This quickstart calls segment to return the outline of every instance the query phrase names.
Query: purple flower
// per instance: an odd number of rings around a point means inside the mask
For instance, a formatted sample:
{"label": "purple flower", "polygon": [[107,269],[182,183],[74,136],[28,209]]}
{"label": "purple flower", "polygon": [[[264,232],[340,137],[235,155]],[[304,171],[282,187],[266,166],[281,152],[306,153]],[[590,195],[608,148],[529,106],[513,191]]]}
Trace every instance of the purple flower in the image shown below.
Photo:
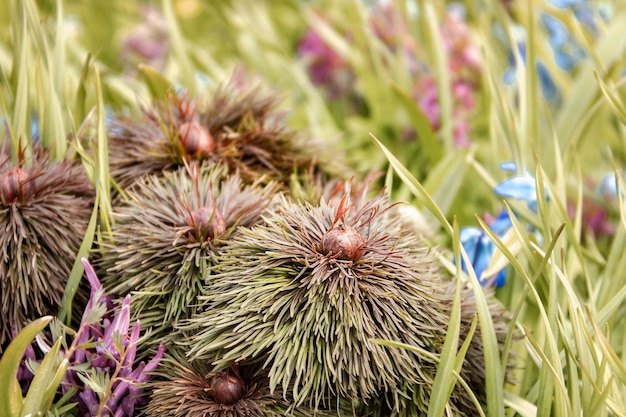
{"label": "purple flower", "polygon": [[123,38],[122,42],[120,60],[129,68],[133,68],[140,63],[147,63],[152,66],[159,69],[164,69],[169,48],[169,44],[166,23],[157,8],[149,6],[142,11],[143,17],[142,22],[136,26]]}
{"label": "purple flower", "polygon": [[469,28],[458,13],[452,12],[448,12],[441,28],[441,32],[443,43],[448,55],[448,61],[452,76],[458,78],[463,79],[467,82],[472,81],[476,82],[480,76],[480,71],[482,66],[480,54],[478,49],[473,43]]}
{"label": "purple flower", "polygon": [[[135,361],[139,347],[140,325],[138,320],[130,330],[130,315],[131,298],[128,294],[121,304],[115,307],[112,298],[105,294],[93,268],[86,259],[81,258],[91,289],[90,298],[83,314],[80,326],[69,349],[61,352],[72,365],[65,375],[61,388],[62,394],[66,393],[73,387],[78,389],[71,401],[76,403],[78,415],[85,417],[95,416],[99,413],[103,416],[132,417],[137,406],[145,405],[146,400],[142,394],[143,388],[139,384],[148,381],[150,371],[154,371],[163,357],[165,347],[160,345],[157,352],[147,364],[143,362],[135,365]],[[34,359],[34,352],[27,350],[27,357]],[[108,375],[108,378],[94,377],[99,374]],[[106,386],[100,385],[104,379]],[[106,311],[102,317],[102,311]]]}
{"label": "purple flower", "polygon": [[[470,125],[469,119],[475,106],[474,91],[472,86],[460,81],[452,85],[453,106],[454,140],[456,146],[461,147],[469,145],[470,141],[469,137]],[[437,86],[433,77],[428,76],[421,79],[414,91],[414,96],[421,110],[427,118],[433,129],[437,132],[441,127],[441,114]]]}
{"label": "purple flower", "polygon": [[[592,232],[596,238],[603,236],[612,236],[616,230],[616,226],[610,215],[611,207],[615,202],[617,197],[617,185],[615,179],[615,174],[607,174],[601,178],[599,185],[595,186],[593,181],[589,182],[591,195],[585,194],[582,204],[582,224],[584,228]],[[568,201],[568,215],[573,219],[576,214],[576,204],[572,201]],[[620,195],[624,196],[623,190]]]}
{"label": "purple flower", "polygon": [[310,77],[315,85],[323,87],[326,91],[330,98],[337,99],[350,87],[353,74],[346,61],[340,56],[313,30],[309,29],[305,34],[298,47],[298,56],[304,59]]}

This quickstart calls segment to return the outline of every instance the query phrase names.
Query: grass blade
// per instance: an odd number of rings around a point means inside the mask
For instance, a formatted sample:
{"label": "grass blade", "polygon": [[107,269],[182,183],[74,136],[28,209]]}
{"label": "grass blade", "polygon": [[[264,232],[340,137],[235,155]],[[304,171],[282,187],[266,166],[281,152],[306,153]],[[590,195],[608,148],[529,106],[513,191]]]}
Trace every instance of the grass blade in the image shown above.
{"label": "grass blade", "polygon": [[19,416],[22,408],[22,402],[21,389],[16,376],[18,368],[25,350],[38,333],[40,333],[50,322],[54,318],[51,316],[45,316],[32,322],[22,329],[9,345],[0,359],[0,374],[4,380],[4,384],[0,384],[0,416],[15,417]]}

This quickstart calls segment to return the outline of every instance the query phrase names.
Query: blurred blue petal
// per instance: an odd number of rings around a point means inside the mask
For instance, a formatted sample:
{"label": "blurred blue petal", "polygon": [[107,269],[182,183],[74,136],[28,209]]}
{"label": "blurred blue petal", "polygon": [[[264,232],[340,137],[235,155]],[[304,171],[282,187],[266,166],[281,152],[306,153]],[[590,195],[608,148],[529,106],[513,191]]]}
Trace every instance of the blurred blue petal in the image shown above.
{"label": "blurred blue petal", "polygon": [[[558,93],[556,85],[544,64],[537,60],[535,67],[539,78],[539,82],[543,97],[547,100],[551,100],[557,97]],[[509,53],[508,60],[510,67],[506,69],[503,75],[503,80],[507,85],[511,85],[515,84],[515,74],[516,70],[515,65],[516,65],[515,58],[513,53]],[[517,45],[521,60],[525,65],[525,44],[520,41]]]}
{"label": "blurred blue petal", "polygon": [[490,226],[494,233],[500,237],[504,236],[504,235],[512,226],[512,222],[506,210],[502,210],[498,216],[495,220]]}
{"label": "blurred blue petal", "polygon": [[550,3],[556,7],[561,8],[566,8],[573,7],[579,4],[584,2],[584,0],[549,0],[549,4]]}
{"label": "blurred blue petal", "polygon": [[[489,237],[481,228],[475,227],[463,227],[460,232],[460,241],[471,262],[476,275],[479,279],[484,271],[489,265],[495,249],[495,245]],[[498,287],[500,287],[504,284],[506,276],[506,271],[502,269],[495,278],[488,281],[481,281],[481,285],[492,283]],[[462,270],[468,273],[468,267],[462,258],[461,266]]]}
{"label": "blurred blue petal", "polygon": [[562,22],[549,14],[543,13],[541,16],[541,20],[546,27],[550,35],[550,44],[553,50],[555,59],[559,67],[565,70],[569,70],[575,66],[579,61],[585,58],[585,53],[578,43],[576,42]]}
{"label": "blurred blue petal", "polygon": [[508,162],[503,162],[499,164],[499,168],[504,171],[515,173],[517,172],[517,166],[515,162],[511,161],[506,161]]}
{"label": "blurred blue petal", "polygon": [[[538,212],[537,193],[535,181],[535,178],[526,171],[524,175],[516,176],[507,179],[498,184],[494,188],[494,192],[501,197],[509,197],[521,200],[526,201],[528,208],[534,212]],[[549,202],[549,194],[547,188],[544,187],[546,198]],[[514,166],[509,163],[505,163],[505,167],[509,170]]]}
{"label": "blurred blue petal", "polygon": [[[592,30],[597,32],[597,27],[595,21],[595,14],[592,6],[589,1],[585,0],[549,0],[549,3],[558,8],[569,8],[573,10],[574,14],[579,21],[584,24]],[[598,6],[602,6],[601,4]]]}
{"label": "blurred blue petal", "polygon": [[32,114],[31,129],[31,138],[33,143],[38,145],[41,141],[41,140],[38,117],[36,114]]}
{"label": "blurred blue petal", "polygon": [[509,178],[496,185],[494,192],[500,196],[505,197],[510,197],[527,201],[532,201],[537,199],[535,181],[533,177],[529,175],[525,175],[521,176],[517,176]]}
{"label": "blurred blue petal", "polygon": [[547,100],[552,100],[557,96],[558,92],[556,85],[544,64],[538,61],[536,64],[536,70],[538,74],[539,78],[540,86],[542,93],[543,97]]}
{"label": "blurred blue petal", "polygon": [[[597,189],[598,194],[603,198],[608,201],[612,201],[616,199],[617,195],[617,186],[614,172],[610,174],[606,174],[602,179]],[[621,190],[621,195],[623,199],[624,196],[624,190]]]}

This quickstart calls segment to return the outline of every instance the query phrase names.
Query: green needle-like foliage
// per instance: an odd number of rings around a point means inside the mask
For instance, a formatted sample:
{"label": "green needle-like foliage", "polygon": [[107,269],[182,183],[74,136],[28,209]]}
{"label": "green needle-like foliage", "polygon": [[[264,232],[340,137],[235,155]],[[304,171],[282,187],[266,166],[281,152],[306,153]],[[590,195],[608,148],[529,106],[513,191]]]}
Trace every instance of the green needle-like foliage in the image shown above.
{"label": "green needle-like foliage", "polygon": [[[194,358],[206,358],[224,369],[230,362],[253,358],[265,359],[271,389],[291,390],[296,404],[309,404],[313,407],[328,406],[327,399],[339,396],[365,403],[386,404],[388,414],[425,414],[437,365],[436,360],[442,349],[454,295],[454,282],[440,271],[434,252],[415,231],[402,229],[394,207],[383,193],[368,201],[364,194],[351,204],[347,194],[340,200],[322,201],[319,206],[289,202],[285,200],[257,226],[243,230],[229,241],[218,256],[219,271],[209,284],[200,313],[185,327],[189,334],[189,355]],[[484,360],[480,337],[473,337],[461,374],[480,400],[484,400]],[[477,311],[471,291],[466,288],[462,295],[461,344]],[[456,415],[476,415],[476,409],[458,383],[451,397],[451,406]],[[384,339],[416,346],[433,354],[428,356],[374,343],[372,339]],[[492,311],[500,342],[504,341],[507,328],[502,309],[494,299]]]}
{"label": "green needle-like foliage", "polygon": [[190,160],[205,160],[225,163],[233,172],[237,171],[245,183],[252,183],[262,177],[288,185],[293,171],[307,172],[316,166],[322,152],[321,148],[281,123],[282,115],[277,111],[278,99],[272,94],[267,94],[247,86],[238,86],[233,82],[223,86],[211,97],[204,97],[196,99],[170,94],[168,98],[155,103],[153,107],[144,110],[143,120],[119,116],[115,117],[110,130],[109,145],[111,153],[109,159],[111,175],[121,188],[126,188],[141,176],[173,170]]}
{"label": "green needle-like foliage", "polygon": [[159,417],[165,415],[175,417],[263,417],[296,416],[294,417],[353,415],[351,408],[342,403],[342,412],[312,410],[305,406],[295,406],[278,390],[271,392],[267,372],[261,368],[261,363],[233,363],[226,369],[217,372],[211,364],[204,360],[187,361],[180,352],[174,352],[159,369],[160,381],[150,384],[153,389],[151,400],[146,410],[146,415],[150,417]]}
{"label": "green needle-like foliage", "polygon": [[106,242],[100,267],[107,272],[102,274],[105,287],[110,291],[122,295],[133,291],[133,309],[141,320],[144,327],[155,326],[155,336],[171,337],[171,324],[189,316],[196,304],[196,296],[210,279],[210,268],[215,262],[215,256],[222,244],[240,227],[248,227],[258,219],[261,213],[273,203],[278,185],[274,183],[245,185],[237,174],[227,175],[227,167],[223,165],[202,165],[193,162],[188,167],[160,175],[147,176],[133,187],[129,193],[130,200],[115,211],[115,222],[110,240]]}
{"label": "green needle-like foliage", "polygon": [[25,323],[47,314],[57,314],[69,274],[87,228],[94,200],[94,191],[81,166],[71,161],[50,162],[48,151],[35,147],[32,158],[22,159],[22,163],[13,164],[9,155],[0,153],[0,259],[0,297],[1,301],[0,320],[0,349],[12,336],[11,332],[22,328]]}

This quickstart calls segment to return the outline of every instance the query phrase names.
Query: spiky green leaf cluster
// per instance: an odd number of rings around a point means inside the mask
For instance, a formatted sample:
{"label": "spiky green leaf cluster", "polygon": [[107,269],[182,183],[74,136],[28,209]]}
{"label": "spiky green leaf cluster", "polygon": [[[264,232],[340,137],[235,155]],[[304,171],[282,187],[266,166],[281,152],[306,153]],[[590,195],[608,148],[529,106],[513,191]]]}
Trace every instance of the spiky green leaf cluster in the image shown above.
{"label": "spiky green leaf cluster", "polygon": [[[156,335],[168,335],[171,330],[171,324],[189,316],[197,303],[196,297],[208,282],[218,249],[239,227],[247,227],[257,221],[261,213],[274,203],[278,185],[274,182],[263,184],[263,178],[251,185],[244,185],[239,174],[228,175],[226,165],[200,165],[193,163],[174,172],[146,177],[135,185],[129,193],[130,200],[115,211],[115,222],[110,239],[106,242],[99,267],[103,272],[103,282],[109,291],[119,294],[134,292],[133,298],[134,308],[144,327],[155,326]],[[208,232],[206,225],[199,224],[193,213],[200,209],[206,209],[209,223],[219,223],[223,229],[220,234]]]}
{"label": "spiky green leaf cluster", "polygon": [[[441,274],[432,249],[423,242],[417,233],[403,229],[386,196],[382,193],[370,201],[363,196],[349,206],[346,199],[323,202],[318,206],[290,202],[286,199],[257,226],[243,230],[223,247],[218,256],[219,271],[210,282],[199,314],[185,327],[189,334],[189,355],[195,358],[206,358],[223,367],[231,361],[258,358],[265,361],[272,389],[281,389],[289,392],[297,404],[307,403],[314,407],[329,405],[329,398],[345,397],[367,403],[380,399],[389,406],[389,412],[405,415],[408,409],[426,412],[437,363],[433,357],[373,343],[373,339],[398,341],[424,349],[436,357],[441,352],[454,294],[452,281]],[[354,228],[364,240],[362,257],[354,260],[344,260],[324,250],[322,243],[327,233],[335,227]],[[484,401],[484,361],[480,339],[476,337],[471,344],[461,375]],[[462,297],[461,344],[476,313],[472,292],[465,288]],[[452,395],[452,407],[460,415],[473,415],[476,409],[458,385]],[[501,308],[493,301],[493,314],[502,341],[506,335],[506,326]]]}
{"label": "spiky green leaf cluster", "polygon": [[[138,177],[168,170],[173,170],[190,160],[199,159],[225,163],[232,172],[237,172],[246,183],[255,182],[261,177],[288,185],[293,172],[319,171],[318,163],[321,155],[327,152],[316,143],[282,124],[282,115],[277,109],[278,101],[275,95],[247,85],[232,81],[219,88],[213,95],[195,98],[170,94],[168,98],[159,99],[151,108],[143,109],[143,121],[132,117],[115,116],[110,130],[109,143],[111,154],[109,159],[111,175],[121,188],[129,187]],[[213,148],[202,155],[190,155],[185,148],[185,130],[180,128],[187,123],[195,123],[213,140]]]}
{"label": "spiky green leaf cluster", "polygon": [[[146,416],[153,417],[165,415],[175,417],[276,417],[288,415],[297,417],[314,416],[337,416],[338,412],[313,410],[305,406],[296,406],[284,397],[280,390],[271,391],[267,374],[261,367],[262,363],[256,362],[231,364],[227,371],[241,379],[245,385],[243,398],[232,404],[220,404],[212,395],[212,377],[217,373],[208,361],[202,360],[188,361],[180,351],[173,350],[159,370],[160,380],[150,384],[153,389],[150,402],[146,410]],[[340,405],[341,409],[340,415],[352,415],[351,407],[344,402]]]}
{"label": "spiky green leaf cluster", "polygon": [[[25,322],[47,314],[56,314],[61,305],[61,301],[69,274],[87,228],[94,199],[94,192],[89,180],[80,166],[71,161],[51,162],[47,151],[35,147],[32,158],[24,161],[21,167],[12,163],[9,156],[2,155],[0,165],[1,192],[0,205],[0,270],[1,320],[3,325],[0,331],[0,345],[11,339],[11,331],[20,329]],[[8,189],[16,192],[14,198],[7,198]],[[16,169],[22,172],[18,175]]]}

